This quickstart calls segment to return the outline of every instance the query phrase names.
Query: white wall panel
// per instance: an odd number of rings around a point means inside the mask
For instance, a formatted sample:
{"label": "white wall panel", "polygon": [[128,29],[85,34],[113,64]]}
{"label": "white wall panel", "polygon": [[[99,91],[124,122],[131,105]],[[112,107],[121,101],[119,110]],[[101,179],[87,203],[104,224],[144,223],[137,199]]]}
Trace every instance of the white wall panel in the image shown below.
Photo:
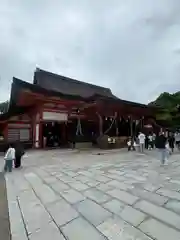
{"label": "white wall panel", "polygon": [[48,112],[43,112],[43,120],[50,121],[67,121],[68,119],[68,115],[65,113]]}

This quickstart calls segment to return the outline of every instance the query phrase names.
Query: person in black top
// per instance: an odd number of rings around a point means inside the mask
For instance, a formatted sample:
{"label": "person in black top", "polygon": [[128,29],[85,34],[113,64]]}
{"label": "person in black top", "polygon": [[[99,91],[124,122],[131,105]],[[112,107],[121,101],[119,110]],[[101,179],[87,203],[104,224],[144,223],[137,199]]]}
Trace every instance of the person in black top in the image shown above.
{"label": "person in black top", "polygon": [[147,133],[145,136],[145,148],[148,149],[149,143],[149,139]]}
{"label": "person in black top", "polygon": [[168,139],[170,149],[171,147],[171,152],[175,151],[174,150],[175,142],[175,138],[173,134],[174,133],[170,133]]}
{"label": "person in black top", "polygon": [[164,134],[164,132],[162,132],[159,134],[160,135],[156,137],[156,145],[155,143],[157,150],[158,148],[161,154],[161,162],[164,166],[165,162],[165,161],[167,157],[167,151],[166,147],[167,139]]}
{"label": "person in black top", "polygon": [[23,145],[18,141],[15,143],[15,158],[14,165],[15,163],[15,168],[20,168],[21,166],[21,159],[25,152],[24,151]]}

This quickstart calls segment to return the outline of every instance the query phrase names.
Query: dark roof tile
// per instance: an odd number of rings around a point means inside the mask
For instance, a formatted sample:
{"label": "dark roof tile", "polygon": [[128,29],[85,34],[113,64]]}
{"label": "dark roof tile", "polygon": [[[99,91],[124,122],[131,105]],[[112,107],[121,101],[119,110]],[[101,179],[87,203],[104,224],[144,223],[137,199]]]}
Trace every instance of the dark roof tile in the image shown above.
{"label": "dark roof tile", "polygon": [[112,93],[110,89],[87,83],[70,78],[59,75],[49,72],[40,69],[36,69],[34,76],[34,84],[38,85],[43,88],[54,91],[59,92],[70,95],[74,95],[86,98],[96,95],[107,97],[116,98]]}

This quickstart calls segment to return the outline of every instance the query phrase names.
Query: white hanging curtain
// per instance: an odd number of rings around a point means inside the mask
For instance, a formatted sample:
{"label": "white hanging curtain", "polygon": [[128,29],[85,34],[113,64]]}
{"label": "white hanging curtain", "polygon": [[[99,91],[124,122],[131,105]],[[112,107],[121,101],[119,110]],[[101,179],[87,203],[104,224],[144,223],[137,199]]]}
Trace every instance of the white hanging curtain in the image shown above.
{"label": "white hanging curtain", "polygon": [[76,136],[81,135],[79,136],[83,136],[82,129],[81,121],[79,115],[78,117],[77,125],[76,132]]}

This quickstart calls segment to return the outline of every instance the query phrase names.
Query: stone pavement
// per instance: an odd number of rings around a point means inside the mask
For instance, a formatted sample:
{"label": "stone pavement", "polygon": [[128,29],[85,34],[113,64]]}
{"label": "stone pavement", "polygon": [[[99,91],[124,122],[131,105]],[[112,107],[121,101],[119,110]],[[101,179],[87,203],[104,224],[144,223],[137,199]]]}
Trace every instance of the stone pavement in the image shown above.
{"label": "stone pavement", "polygon": [[8,206],[7,199],[6,188],[6,184],[5,179],[3,173],[0,173],[0,239],[6,240],[10,240],[10,228],[9,219]]}
{"label": "stone pavement", "polygon": [[157,156],[156,152],[145,154],[119,152],[114,152],[98,155],[94,152],[65,152],[54,150],[43,152],[29,152],[24,159],[22,169],[6,175],[7,188],[12,240],[39,240],[43,239],[64,240],[102,240],[106,239],[113,240],[148,240],[152,239],[163,240],[180,240],[180,155],[176,154],[170,158],[168,166],[161,167],[159,161],[153,156]]}

